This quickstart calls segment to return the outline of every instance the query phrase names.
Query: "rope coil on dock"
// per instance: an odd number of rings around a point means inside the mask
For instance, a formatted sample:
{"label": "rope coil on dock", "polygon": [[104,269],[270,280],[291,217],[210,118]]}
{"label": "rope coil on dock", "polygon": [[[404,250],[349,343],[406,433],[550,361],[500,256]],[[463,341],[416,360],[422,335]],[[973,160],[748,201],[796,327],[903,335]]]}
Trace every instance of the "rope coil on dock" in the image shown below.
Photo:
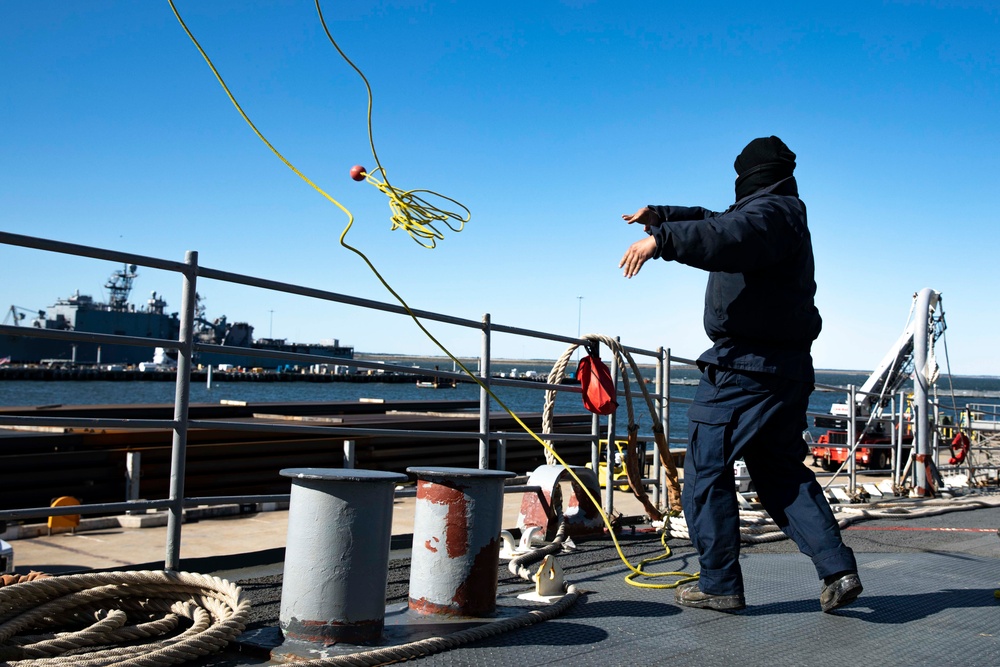
{"label": "rope coil on dock", "polygon": [[375,667],[415,658],[424,657],[519,628],[528,626],[557,617],[574,604],[581,594],[571,583],[567,588],[564,596],[555,602],[543,608],[531,610],[523,614],[439,637],[433,637],[398,646],[387,647],[349,655],[305,661],[297,664],[313,667]]}
{"label": "rope coil on dock", "polygon": [[[61,665],[96,667],[107,665],[150,667],[180,663],[220,651],[244,630],[250,606],[239,587],[225,580],[198,574],[160,571],[138,571],[83,574],[39,579],[4,587],[0,591],[0,661],[16,667],[51,667]],[[159,637],[148,643],[133,643]]]}
{"label": "rope coil on dock", "polygon": [[[641,392],[650,415],[656,448],[663,468],[667,489],[669,513],[679,514],[681,509],[679,476],[669,448],[668,442],[651,397],[643,381],[640,369],[627,349],[617,339],[601,334],[585,334],[580,338],[595,343],[603,343],[612,353],[619,365],[626,402],[628,421],[628,444],[625,463],[628,484],[636,498],[641,502],[650,518],[655,521],[662,519],[665,512],[653,506],[641,481],[639,458],[645,458],[645,450],[640,451],[636,438],[638,427],[634,412],[630,381],[627,369],[631,370]],[[552,367],[547,380],[548,384],[560,384],[565,376],[566,368],[573,354],[580,345],[574,344],[568,347]],[[554,408],[557,391],[548,389],[545,394],[542,422],[542,434],[552,434],[554,421]],[[553,440],[545,440],[545,454],[547,465],[557,464]]]}
{"label": "rope coil on dock", "polygon": [[[841,529],[854,523],[866,520],[885,519],[913,519],[939,515],[951,512],[995,507],[1000,506],[1000,497],[989,497],[977,496],[958,499],[923,499],[917,504],[899,505],[895,504],[885,507],[871,506],[848,506],[840,505],[831,507]],[[759,543],[785,540],[787,536],[766,512],[755,510],[744,510],[740,509],[740,529],[741,541],[745,543]],[[665,518],[663,528],[668,537],[690,539],[686,522],[683,515]]]}

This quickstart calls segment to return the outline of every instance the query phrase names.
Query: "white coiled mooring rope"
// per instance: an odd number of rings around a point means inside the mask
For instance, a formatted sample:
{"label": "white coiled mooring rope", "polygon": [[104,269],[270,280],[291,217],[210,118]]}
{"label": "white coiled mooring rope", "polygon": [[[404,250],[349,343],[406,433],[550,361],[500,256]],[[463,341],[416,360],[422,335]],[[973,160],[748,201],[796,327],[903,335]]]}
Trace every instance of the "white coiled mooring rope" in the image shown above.
{"label": "white coiled mooring rope", "polygon": [[[844,528],[859,521],[879,519],[912,519],[933,516],[952,512],[994,507],[1000,506],[1000,496],[976,496],[957,499],[926,499],[903,504],[869,505],[838,505],[833,507],[834,515],[840,527]],[[745,543],[758,543],[778,541],[788,538],[765,511],[754,510],[740,510],[740,525],[741,541]],[[668,537],[690,539],[685,518],[681,515],[665,518],[664,529]]]}
{"label": "white coiled mooring rope", "polygon": [[154,667],[184,662],[219,651],[243,631],[250,606],[238,587],[225,580],[198,574],[161,571],[136,571],[81,574],[39,579],[0,588],[0,663],[14,667],[97,667],[105,665],[120,665],[124,667]]}

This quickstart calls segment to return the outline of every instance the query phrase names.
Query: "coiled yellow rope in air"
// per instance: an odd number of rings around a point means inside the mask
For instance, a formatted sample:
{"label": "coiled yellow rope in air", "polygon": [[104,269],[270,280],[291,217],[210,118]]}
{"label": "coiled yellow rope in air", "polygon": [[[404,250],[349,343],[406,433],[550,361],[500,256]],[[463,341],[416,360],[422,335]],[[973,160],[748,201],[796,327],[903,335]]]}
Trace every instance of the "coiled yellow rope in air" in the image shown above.
{"label": "coiled yellow rope in air", "polygon": [[[426,328],[403,298],[393,289],[364,253],[346,242],[346,237],[354,222],[353,214],[344,206],[301,172],[272,145],[257,128],[239,104],[207,54],[184,22],[172,0],[167,1],[181,26],[206,62],[234,106],[259,139],[293,172],[325,198],[336,206],[349,218],[339,238],[340,244],[361,258],[383,286],[398,302],[425,336],[431,341],[494,400],[528,434],[555,458],[586,493],[600,513],[614,543],[619,557],[634,576],[654,576],[631,564],[625,556],[617,539],[610,519],[602,509],[601,504],[590,492],[569,465],[537,434],[514,413],[509,407]],[[364,177],[378,186],[382,182],[385,187],[378,188],[389,195],[395,215],[397,205],[403,218],[411,219],[420,210],[419,217],[446,222],[453,218],[452,214],[425,206],[421,198],[411,196],[417,192],[430,193],[426,190],[400,191],[358,168],[351,171],[354,178],[364,173]],[[368,132],[373,154],[378,164],[378,171],[385,179],[385,172],[378,160],[374,145],[371,119],[372,93],[367,80],[354,63],[350,61],[333,39],[328,29],[319,4],[316,0],[316,7],[323,27],[334,46],[341,55],[362,78],[368,91]],[[431,222],[410,226],[394,220],[394,227],[402,226],[424,247],[433,248],[435,239],[443,238]],[[646,587],[672,588],[689,579],[683,579],[670,584],[642,585]],[[465,207],[452,199],[431,193],[455,203],[467,212]],[[656,560],[670,556],[669,552]]]}
{"label": "coiled yellow rope in air", "polygon": [[[460,233],[472,215],[463,204],[451,198],[429,190],[400,190],[390,185],[385,177],[385,171],[380,165],[376,171],[384,176],[382,180],[360,168],[359,175],[376,187],[388,197],[391,211],[392,230],[402,228],[420,245],[429,249],[436,247],[437,240],[443,240],[444,236],[433,223],[444,223],[453,231]],[[417,193],[428,194],[451,202],[465,211],[464,215],[438,208]],[[457,228],[451,221],[458,222]]]}
{"label": "coiled yellow rope in air", "polygon": [[[430,190],[400,190],[390,184],[384,168],[381,163],[374,143],[372,118],[373,96],[370,84],[364,74],[340,47],[330,31],[323,15],[319,0],[314,1],[321,25],[329,41],[348,65],[357,73],[364,83],[368,97],[367,116],[367,126],[370,149],[377,165],[375,172],[369,173],[360,166],[352,167],[351,176],[356,180],[365,180],[375,186],[388,197],[391,211],[392,230],[402,228],[420,245],[429,249],[436,247],[437,240],[443,240],[444,236],[434,223],[443,223],[455,232],[460,232],[471,218],[471,212],[460,202]],[[417,193],[427,194],[451,202],[463,210],[465,214],[439,209]],[[375,174],[381,174],[380,180]]]}

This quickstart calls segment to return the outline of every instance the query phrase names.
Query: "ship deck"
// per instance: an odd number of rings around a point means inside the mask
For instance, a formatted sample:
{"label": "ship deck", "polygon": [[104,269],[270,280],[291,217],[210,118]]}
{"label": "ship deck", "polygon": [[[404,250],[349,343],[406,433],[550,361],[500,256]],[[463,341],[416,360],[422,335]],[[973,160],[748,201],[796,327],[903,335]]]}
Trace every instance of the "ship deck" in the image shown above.
{"label": "ship deck", "polygon": [[[829,615],[819,611],[819,585],[811,564],[788,540],[744,546],[740,557],[746,581],[747,609],[737,614],[682,608],[673,603],[673,591],[632,587],[623,580],[627,572],[609,538],[579,542],[577,552],[558,556],[567,580],[587,593],[559,617],[419,659],[421,664],[438,665],[758,665],[839,665],[863,663],[885,665],[1000,665],[999,601],[993,593],[1000,585],[1000,506],[908,519],[863,521],[844,529],[845,542],[856,551],[865,592],[855,603]],[[240,584],[253,603],[248,629],[231,649],[192,664],[232,667],[269,664],[268,650],[277,643],[286,513],[279,511],[185,524],[183,536],[185,570],[220,576]],[[160,528],[137,530],[111,529],[48,536],[14,542],[19,570],[35,569],[62,572],[96,569],[154,569],[162,566]],[[413,499],[402,498],[395,507],[387,603],[387,627],[392,624],[393,612],[405,606],[409,573],[408,519]],[[621,536],[623,550],[632,564],[664,552],[656,536],[641,530]],[[696,571],[698,565],[688,541],[672,539],[670,559],[648,569]],[[501,566],[498,605],[504,611],[524,606],[515,596],[529,587]],[[517,498],[506,498],[503,525],[513,525]]]}

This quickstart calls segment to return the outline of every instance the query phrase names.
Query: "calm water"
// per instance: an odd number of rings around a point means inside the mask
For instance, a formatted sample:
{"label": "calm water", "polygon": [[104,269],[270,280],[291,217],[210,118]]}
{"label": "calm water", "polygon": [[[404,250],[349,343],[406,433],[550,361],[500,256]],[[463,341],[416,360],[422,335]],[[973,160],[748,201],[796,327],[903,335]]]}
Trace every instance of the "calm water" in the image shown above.
{"label": "calm water", "polygon": [[[342,382],[320,383],[296,382],[281,383],[217,382],[210,390],[202,383],[192,385],[191,400],[195,403],[217,403],[222,400],[236,400],[250,402],[294,402],[355,401],[361,398],[379,398],[387,400],[454,399],[479,400],[479,387],[473,384],[461,383],[456,388],[437,390],[417,387],[410,383],[352,383]],[[82,381],[0,381],[0,406],[20,406],[102,404],[171,403],[174,397],[174,384],[170,382],[144,381],[123,382]],[[1000,405],[1000,378],[955,377],[950,384],[946,376],[938,383],[938,399],[944,408],[952,405],[952,385],[955,393],[955,403],[960,409],[970,402]],[[496,394],[516,413],[537,413],[543,410],[544,392],[537,389],[495,387]],[[822,372],[817,377],[817,383],[834,386],[861,385],[868,376],[863,373]],[[811,397],[810,412],[828,414],[832,403],[846,401],[845,393],[816,390]],[[671,417],[671,437],[686,437],[686,404],[678,403],[673,407]],[[562,393],[556,401],[556,412],[583,412],[583,406],[578,394]],[[634,408],[642,432],[648,432],[650,420],[637,387],[633,384],[635,398],[639,401]],[[681,398],[691,398],[696,390],[693,385],[673,384],[670,395]],[[696,380],[698,371],[679,369],[672,372],[674,380]],[[549,366],[521,364],[516,366],[517,373],[533,370],[547,375]],[[623,434],[627,418],[623,399],[620,395],[619,430]],[[494,373],[511,373],[511,366],[494,364]],[[815,436],[823,432],[812,427]],[[432,369],[433,363],[423,365]]]}

